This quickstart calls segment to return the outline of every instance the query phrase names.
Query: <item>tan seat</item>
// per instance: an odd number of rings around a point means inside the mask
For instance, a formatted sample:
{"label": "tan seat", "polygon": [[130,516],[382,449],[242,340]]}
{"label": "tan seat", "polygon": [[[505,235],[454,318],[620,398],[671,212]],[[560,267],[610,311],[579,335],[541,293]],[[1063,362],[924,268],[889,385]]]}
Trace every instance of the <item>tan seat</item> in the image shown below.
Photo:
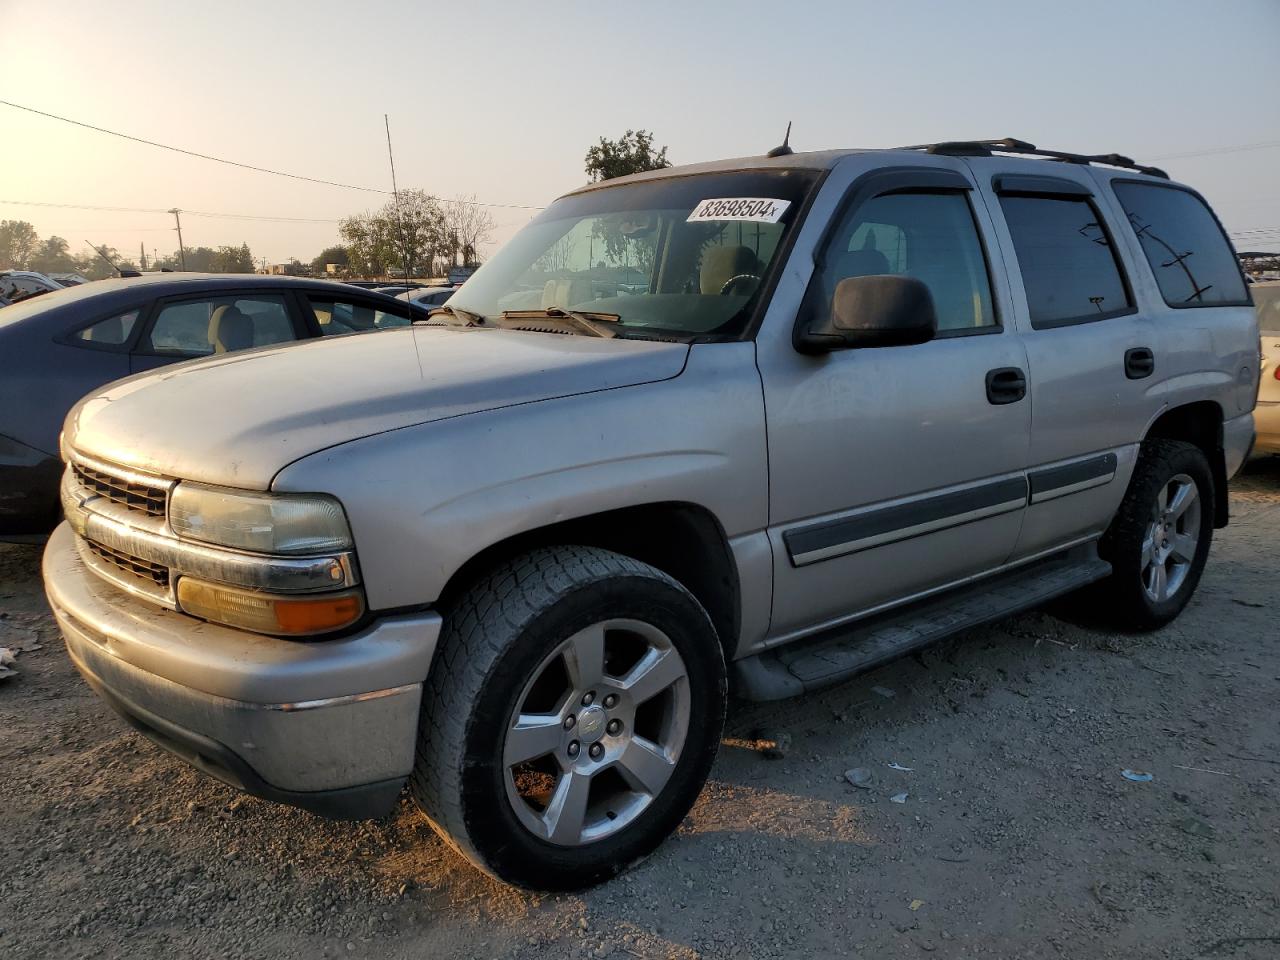
{"label": "tan seat", "polygon": [[568,309],[588,303],[593,297],[590,280],[579,278],[560,278],[547,281],[544,286],[541,305],[544,310],[553,307]]}
{"label": "tan seat", "polygon": [[254,329],[252,319],[232,304],[224,304],[216,307],[212,313],[208,329],[208,338],[216,353],[221,354],[254,347]]}
{"label": "tan seat", "polygon": [[737,276],[758,276],[760,272],[760,264],[754,252],[746,246],[720,246],[709,248],[704,252],[700,269],[700,280],[699,285],[701,293],[717,295],[721,293],[728,281]]}

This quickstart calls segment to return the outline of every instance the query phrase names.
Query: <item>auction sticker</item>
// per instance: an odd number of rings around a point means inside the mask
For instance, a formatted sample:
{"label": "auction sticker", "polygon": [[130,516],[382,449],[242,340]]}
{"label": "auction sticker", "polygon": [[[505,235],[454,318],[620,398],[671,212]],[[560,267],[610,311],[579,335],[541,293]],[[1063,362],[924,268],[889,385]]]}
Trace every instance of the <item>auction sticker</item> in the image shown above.
{"label": "auction sticker", "polygon": [[703,200],[689,215],[686,222],[727,221],[743,221],[767,223],[777,223],[789,206],[790,201],[764,198],[721,198]]}

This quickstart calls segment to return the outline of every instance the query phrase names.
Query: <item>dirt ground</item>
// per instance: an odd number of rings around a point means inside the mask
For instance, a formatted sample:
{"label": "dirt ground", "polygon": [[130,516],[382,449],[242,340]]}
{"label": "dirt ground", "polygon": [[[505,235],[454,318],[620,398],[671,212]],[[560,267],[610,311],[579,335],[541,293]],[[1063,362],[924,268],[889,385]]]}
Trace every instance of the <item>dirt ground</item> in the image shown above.
{"label": "dirt ground", "polygon": [[[1156,634],[1134,637],[1097,631],[1069,604],[982,629],[807,700],[735,707],[711,782],[676,837],[624,877],[581,895],[537,896],[502,887],[479,874],[444,846],[407,802],[387,821],[344,825],[243,796],[194,772],[127,729],[83,684],[69,664],[42,599],[35,547],[0,546],[0,644],[43,645],[18,654],[18,675],[0,682],[0,958],[300,957],[459,958],[1064,957],[1274,958],[1280,955],[1280,673],[1275,595],[1280,573],[1280,461],[1254,465],[1233,486],[1231,527],[1219,532],[1200,591],[1180,620]],[[791,736],[786,757],[767,760],[753,738],[757,730]],[[870,789],[852,787],[843,774],[855,766],[871,771]],[[1126,769],[1153,773],[1150,783],[1124,779]]]}

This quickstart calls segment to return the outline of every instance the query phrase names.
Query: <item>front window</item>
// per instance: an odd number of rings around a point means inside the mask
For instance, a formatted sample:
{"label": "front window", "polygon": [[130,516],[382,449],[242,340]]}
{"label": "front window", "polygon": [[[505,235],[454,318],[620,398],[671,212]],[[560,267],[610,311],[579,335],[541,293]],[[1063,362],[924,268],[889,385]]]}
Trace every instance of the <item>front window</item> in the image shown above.
{"label": "front window", "polygon": [[172,303],[163,307],[144,342],[145,352],[164,356],[197,357],[286,342],[296,339],[288,309],[282,296],[249,296],[229,296]]}
{"label": "front window", "polygon": [[494,320],[511,311],[574,311],[615,316],[618,334],[625,337],[729,338],[738,336],[747,326],[762,295],[770,269],[799,220],[804,200],[818,179],[814,171],[778,170],[673,177],[594,190],[560,199],[526,227],[450,298],[450,306]]}

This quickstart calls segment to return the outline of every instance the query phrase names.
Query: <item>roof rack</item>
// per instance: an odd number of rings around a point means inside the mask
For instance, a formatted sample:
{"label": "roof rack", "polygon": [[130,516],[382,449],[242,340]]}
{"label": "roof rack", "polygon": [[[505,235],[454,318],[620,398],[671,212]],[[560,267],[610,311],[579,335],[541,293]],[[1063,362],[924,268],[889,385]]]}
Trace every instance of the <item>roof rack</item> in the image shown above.
{"label": "roof rack", "polygon": [[1160,168],[1138,164],[1130,158],[1119,154],[1086,155],[1060,151],[1039,149],[1033,144],[1013,138],[947,142],[907,146],[898,149],[921,150],[933,154],[952,156],[990,156],[996,153],[1018,154],[1045,158],[1063,162],[1082,164],[1101,164],[1128,169],[1165,179],[1170,179],[1167,173]]}

